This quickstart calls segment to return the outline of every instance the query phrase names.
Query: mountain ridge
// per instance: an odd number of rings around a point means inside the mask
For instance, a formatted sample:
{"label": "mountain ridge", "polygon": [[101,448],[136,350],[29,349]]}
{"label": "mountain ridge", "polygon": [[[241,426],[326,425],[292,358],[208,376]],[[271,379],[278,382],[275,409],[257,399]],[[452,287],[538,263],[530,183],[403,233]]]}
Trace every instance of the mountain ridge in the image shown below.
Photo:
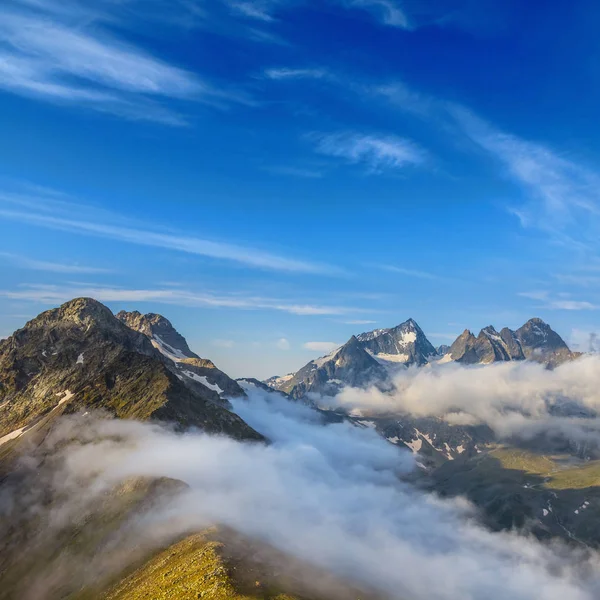
{"label": "mountain ridge", "polygon": [[[345,344],[328,355],[312,360],[296,372],[281,377],[275,376],[263,381],[266,385],[289,394],[293,399],[304,399],[309,393],[325,396],[336,394],[344,385],[358,388],[376,384],[383,389],[389,389],[394,372],[405,367],[423,367],[431,363],[456,362],[462,364],[490,364],[495,362],[529,360],[542,363],[551,368],[578,357],[578,353],[572,352],[562,338],[540,318],[534,317],[514,331],[504,326],[499,333],[491,324],[482,328],[477,337],[466,328],[450,346],[442,345],[436,350],[415,320],[411,318],[394,327],[377,329],[352,336]],[[353,348],[354,365],[347,359],[343,371],[336,368],[337,354],[343,349]],[[364,358],[360,350],[364,351],[384,369],[377,369]],[[359,374],[361,369],[366,370],[362,378]]]}
{"label": "mountain ridge", "polygon": [[236,438],[259,440],[265,439],[239,417],[226,409],[219,394],[208,387],[190,385],[182,375],[177,374],[169,360],[154,348],[147,336],[130,328],[101,303],[90,298],[76,298],[56,308],[43,312],[8,338],[0,342],[0,437],[4,443],[19,438],[43,418],[79,410],[101,409],[114,417],[146,420],[153,419],[173,422],[183,428],[193,426],[215,433],[224,433]]}

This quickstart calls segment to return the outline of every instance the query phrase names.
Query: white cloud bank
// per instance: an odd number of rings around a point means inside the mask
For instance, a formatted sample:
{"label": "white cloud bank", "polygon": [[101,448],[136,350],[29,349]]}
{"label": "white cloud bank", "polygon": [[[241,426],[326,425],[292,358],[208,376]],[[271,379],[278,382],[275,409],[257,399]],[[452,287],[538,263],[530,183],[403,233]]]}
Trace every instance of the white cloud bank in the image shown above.
{"label": "white cloud bank", "polygon": [[[223,437],[213,437],[199,433],[176,434],[149,424],[78,416],[66,421],[62,432],[86,442],[63,450],[65,465],[56,478],[63,492],[70,489],[74,503],[87,504],[119,482],[135,476],[170,477],[186,482],[190,486],[165,507],[144,518],[142,530],[156,536],[161,531],[174,535],[218,523],[265,541],[286,552],[346,578],[376,588],[389,598],[412,600],[455,600],[460,597],[475,600],[593,600],[600,592],[596,555],[583,556],[571,548],[544,546],[533,539],[508,533],[490,533],[468,518],[470,510],[462,501],[440,501],[416,491],[397,477],[412,468],[412,455],[380,439],[374,431],[343,424],[321,425],[317,414],[306,407],[255,393],[249,400],[234,401],[235,410],[250,424],[273,440],[271,445],[245,444]],[[68,514],[68,503],[56,509],[63,518]]]}
{"label": "white cloud bank", "polygon": [[[541,365],[530,361],[497,363],[490,365],[464,366],[454,363],[402,370],[394,378],[395,392],[385,393],[376,388],[365,389],[345,388],[336,397],[321,400],[325,404],[360,410],[362,414],[409,414],[421,417],[441,417],[450,423],[463,425],[486,424],[501,438],[517,435],[525,438],[543,434],[560,435],[575,442],[584,441],[598,446],[600,439],[600,419],[594,416],[600,411],[600,355],[589,355],[564,364],[551,371]],[[584,419],[577,417],[582,411],[590,417]]]}

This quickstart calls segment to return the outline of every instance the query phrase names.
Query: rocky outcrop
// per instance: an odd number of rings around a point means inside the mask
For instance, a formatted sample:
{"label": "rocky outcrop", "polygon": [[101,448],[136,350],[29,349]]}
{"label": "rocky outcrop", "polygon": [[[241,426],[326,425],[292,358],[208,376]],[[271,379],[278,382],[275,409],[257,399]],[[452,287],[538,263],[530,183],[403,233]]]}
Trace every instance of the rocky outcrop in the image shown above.
{"label": "rocky outcrop", "polygon": [[521,345],[525,358],[546,364],[552,368],[577,357],[580,354],[572,352],[562,338],[547,324],[542,320],[538,318],[532,318],[513,333]]}
{"label": "rocky outcrop", "polygon": [[376,385],[384,387],[391,387],[387,370],[374,359],[364,348],[356,337],[352,336],[347,343],[327,356],[311,361],[289,379],[283,383],[279,389],[295,399],[305,399],[311,394],[326,396],[335,395],[345,385],[356,387],[365,387],[369,385]]}
{"label": "rocky outcrop", "polygon": [[168,319],[159,314],[151,313],[143,315],[137,311],[127,312],[122,310],[115,316],[130,328],[146,336],[157,350],[168,359],[167,363],[176,374],[187,385],[194,390],[201,390],[200,385],[218,393],[222,404],[228,408],[227,397],[236,397],[245,396],[245,392],[232,378],[216,367],[212,361],[200,357],[191,351],[185,339],[173,326]]}
{"label": "rocky outcrop", "polygon": [[41,314],[0,344],[0,443],[7,436],[18,437],[22,431],[48,415],[79,410],[101,409],[118,418],[155,419],[174,422],[180,427],[195,426],[209,432],[226,434],[236,438],[260,440],[262,436],[249,427],[241,418],[220,406],[221,398],[217,392],[203,385],[194,390],[182,381],[183,376],[174,373],[168,360],[155,349],[147,336],[132,329],[111,314],[109,309],[93,299],[78,298]]}
{"label": "rocky outcrop", "polygon": [[544,364],[550,367],[555,367],[569,360],[576,358],[577,354],[570,351],[566,343],[562,339],[552,328],[539,318],[533,318],[520,328],[515,331],[505,327],[498,333],[493,326],[484,327],[476,338],[469,330],[465,330],[455,341],[452,345],[449,352],[452,360],[465,364],[488,364],[500,361],[533,360]]}

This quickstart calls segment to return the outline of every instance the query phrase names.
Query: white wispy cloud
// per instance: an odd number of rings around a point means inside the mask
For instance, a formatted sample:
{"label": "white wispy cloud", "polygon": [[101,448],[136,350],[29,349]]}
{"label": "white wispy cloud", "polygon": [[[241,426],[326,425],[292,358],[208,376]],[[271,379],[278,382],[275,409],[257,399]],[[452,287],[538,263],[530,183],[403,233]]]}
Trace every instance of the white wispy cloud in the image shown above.
{"label": "white wispy cloud", "polygon": [[555,299],[547,302],[544,306],[545,308],[563,310],[577,311],[582,310],[598,310],[600,306],[586,301],[565,300]]}
{"label": "white wispy cloud", "polygon": [[310,79],[322,79],[330,76],[327,70],[319,68],[271,68],[264,70],[263,74],[265,78],[276,80]]}
{"label": "white wispy cloud", "polygon": [[[367,11],[383,25],[407,29],[412,27],[406,12],[397,0],[332,0],[333,3],[346,9]],[[265,23],[270,23],[276,20],[275,14],[278,9],[286,8],[286,3],[279,0],[247,0],[243,1],[229,0],[223,0],[233,12],[243,17]],[[303,3],[310,4],[308,1]],[[302,2],[296,4],[303,4]]]}
{"label": "white wispy cloud", "polygon": [[440,277],[434,274],[420,270],[410,269],[393,265],[377,264],[376,267],[381,270],[399,274],[411,277],[423,279],[436,280],[440,279]]}
{"label": "white wispy cloud", "polygon": [[237,309],[242,310],[269,310],[304,316],[336,316],[358,312],[359,309],[353,307],[310,304],[240,293],[219,294],[182,289],[162,288],[147,289],[127,288],[112,286],[84,285],[73,284],[59,285],[25,284],[11,290],[0,290],[0,297],[12,299],[39,302],[45,304],[59,304],[77,297],[91,297],[103,302],[151,302],[195,307]]}
{"label": "white wispy cloud", "polygon": [[290,349],[291,345],[288,339],[281,337],[283,338],[278,339],[275,345],[280,350],[286,351]]}
{"label": "white wispy cloud", "polygon": [[349,320],[343,321],[344,324],[357,325],[375,324],[377,321],[373,320],[359,319],[351,319],[353,320]]}
{"label": "white wispy cloud", "polygon": [[307,350],[318,352],[330,352],[339,347],[341,345],[335,342],[321,341],[310,341],[303,344],[303,347]]}
{"label": "white wispy cloud", "polygon": [[317,152],[334,157],[341,158],[353,164],[364,163],[371,172],[380,172],[386,169],[398,169],[421,164],[426,160],[426,153],[416,144],[410,140],[391,135],[375,135],[352,132],[341,132],[329,134],[312,134],[308,137],[315,142]]}
{"label": "white wispy cloud", "polygon": [[384,99],[392,106],[404,112],[428,121],[457,140],[463,136],[468,143],[460,142],[463,150],[471,153],[474,149],[492,158],[500,169],[500,174],[520,187],[521,195],[508,203],[504,203],[505,208],[517,217],[523,227],[542,230],[555,243],[586,254],[586,263],[597,252],[600,233],[600,176],[596,167],[577,157],[573,150],[559,150],[544,142],[529,140],[501,129],[464,106],[415,91],[402,82],[395,81],[391,83],[356,87],[357,92]]}
{"label": "white wispy cloud", "polygon": [[103,268],[92,267],[75,264],[68,264],[37,260],[4,252],[0,252],[0,259],[4,259],[18,267],[24,269],[57,273],[85,274],[104,273],[109,273],[113,271]]}
{"label": "white wispy cloud", "polygon": [[[585,231],[591,219],[594,226],[594,235],[597,234],[600,215],[600,177],[594,169],[589,168],[541,143],[532,142],[499,130],[463,107],[450,106],[450,112],[471,140],[493,156],[503,164],[507,174],[527,192],[530,202],[512,208],[524,226],[539,227],[557,234],[567,235],[569,228],[576,227],[579,235]],[[578,244],[577,235],[569,238],[570,243]]]}
{"label": "white wispy cloud", "polygon": [[543,290],[535,290],[537,291],[519,292],[519,296],[531,299],[540,302],[538,308],[553,310],[567,310],[571,311],[592,310],[596,310],[600,309],[600,305],[584,300],[573,300],[568,298],[569,294],[564,295],[556,294]]}
{"label": "white wispy cloud", "polygon": [[95,26],[86,25],[85,12],[75,21],[80,5],[74,3],[70,10],[56,10],[56,3],[30,2],[26,10],[21,1],[18,9],[13,2],[0,8],[0,87],[15,93],[55,102],[71,103],[131,119],[157,121],[172,125],[184,125],[186,119],[164,103],[169,99],[202,101],[216,104],[233,101],[246,102],[244,97],[217,89],[203,81],[194,73],[170,64],[123,40],[109,31],[110,19],[106,18],[99,23],[94,20],[92,11],[87,17]]}
{"label": "white wispy cloud", "polygon": [[[118,215],[111,215],[99,211],[94,219],[94,212],[90,208],[62,201],[57,202],[54,196],[46,194],[36,195],[3,194],[0,190],[0,218],[16,221],[42,227],[86,235],[96,236],[139,245],[156,247],[228,261],[262,269],[300,273],[325,274],[341,274],[341,269],[329,265],[299,260],[274,254],[257,249],[224,242],[220,242],[184,235],[154,231],[144,228],[129,227],[116,224],[121,220]],[[78,219],[60,215],[75,214],[86,213],[87,219]],[[14,205],[30,208],[34,207],[38,210],[15,210]]]}
{"label": "white wispy cloud", "polygon": [[370,12],[379,20],[384,24],[389,26],[407,29],[411,27],[408,17],[405,11],[402,7],[399,2],[392,0],[342,0],[342,3],[348,7],[364,9]]}
{"label": "white wispy cloud", "polygon": [[273,0],[258,0],[236,1],[226,0],[226,4],[230,7],[232,11],[242,16],[247,18],[265,22],[271,22],[275,20],[274,16],[271,13],[278,3]]}

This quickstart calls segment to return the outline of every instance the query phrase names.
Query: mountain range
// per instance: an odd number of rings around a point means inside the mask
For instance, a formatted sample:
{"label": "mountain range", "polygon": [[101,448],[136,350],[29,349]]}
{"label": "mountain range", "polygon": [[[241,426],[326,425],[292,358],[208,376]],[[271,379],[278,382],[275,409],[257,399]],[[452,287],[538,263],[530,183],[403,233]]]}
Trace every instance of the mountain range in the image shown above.
{"label": "mountain range", "polygon": [[515,332],[505,327],[498,333],[493,326],[482,328],[477,337],[467,329],[449,346],[434,347],[416,322],[410,319],[393,328],[379,329],[352,336],[349,341],[328,355],[311,361],[298,371],[284,376],[271,377],[263,382],[274,389],[285,392],[293,398],[310,402],[311,397],[335,395],[343,386],[362,387],[374,385],[383,390],[391,390],[393,374],[404,367],[424,367],[436,363],[455,362],[468,365],[479,364],[483,365],[501,361],[533,360],[552,368],[579,356],[570,350],[562,338],[547,324],[539,318],[532,318]]}
{"label": "mountain range", "polygon": [[66,413],[89,408],[101,409],[119,418],[151,419],[174,422],[181,427],[196,426],[210,432],[227,434],[239,439],[263,440],[261,436],[227,408],[230,402],[222,395],[225,390],[243,396],[243,390],[210,362],[193,355],[182,338],[162,316],[121,313],[117,319],[105,305],[88,298],[78,298],[41,314],[0,343],[0,445],[14,440],[39,423]]}
{"label": "mountain range", "polygon": [[[400,414],[367,414],[329,409],[320,401],[338,393],[344,386],[375,387],[384,393],[394,391],[394,376],[405,369],[445,368],[448,362],[471,366],[510,361],[536,361],[551,369],[579,357],[542,319],[533,318],[517,330],[485,328],[476,336],[466,329],[451,345],[434,348],[413,318],[395,327],[360,333],[326,356],[311,361],[296,372],[262,382],[252,378],[233,380],[210,360],[193,353],[185,339],[166,318],[158,314],[122,311],[116,314],[94,299],[78,298],[40,314],[0,344],[0,496],[7,487],[31,491],[43,484],[44,505],[61,505],[61,490],[53,487],[44,465],[52,464],[52,445],[47,444],[62,415],[101,410],[106,417],[172,423],[178,431],[194,428],[248,442],[268,443],[267,439],[233,412],[230,399],[243,399],[255,392],[268,393],[274,401],[307,404],[322,423],[346,423],[376,432],[390,444],[414,452],[419,469],[408,477],[414,484],[443,496],[466,496],[481,509],[485,522],[494,529],[526,529],[541,539],[556,537],[594,547],[600,546],[600,447],[591,445],[547,450],[543,443],[531,438],[527,444],[500,442],[488,425],[457,425],[440,418]],[[82,597],[131,598],[145,597],[270,598],[282,600],[329,600],[349,597],[378,598],[375,594],[332,580],[336,594],[307,594],[298,581],[282,580],[272,566],[284,559],[279,551],[224,529],[197,532],[151,552],[127,543],[126,536],[118,538],[126,569],[115,579],[104,581],[102,591],[91,592],[77,574],[44,593],[25,591],[26,573],[60,567],[60,558],[74,543],[81,560],[95,560],[99,542],[114,544],[115,532],[132,512],[144,514],[162,498],[182,488],[182,481],[162,480],[129,481],[97,506],[83,507],[77,523],[39,542],[29,514],[14,504],[9,520],[0,516],[0,537],[11,542],[0,563],[0,597],[60,598],[79,589],[87,590]],[[248,587],[254,577],[261,580],[261,595]],[[593,416],[580,411],[577,418]],[[20,551],[34,546],[34,553]],[[569,416],[569,406],[560,407]],[[43,581],[51,576],[44,570]]]}

